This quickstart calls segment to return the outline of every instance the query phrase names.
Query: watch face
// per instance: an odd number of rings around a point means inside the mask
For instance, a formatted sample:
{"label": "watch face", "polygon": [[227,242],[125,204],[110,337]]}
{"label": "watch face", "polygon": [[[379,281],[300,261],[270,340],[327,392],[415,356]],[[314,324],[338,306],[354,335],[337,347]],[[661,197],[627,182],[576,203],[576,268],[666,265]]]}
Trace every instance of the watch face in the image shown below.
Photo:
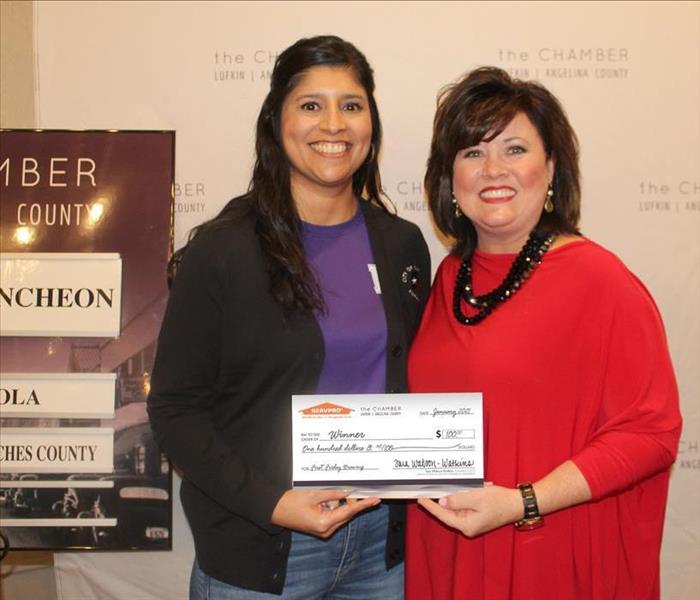
{"label": "watch face", "polygon": [[528,531],[542,527],[544,524],[544,517],[538,516],[534,518],[526,518],[516,522],[514,527],[519,531]]}

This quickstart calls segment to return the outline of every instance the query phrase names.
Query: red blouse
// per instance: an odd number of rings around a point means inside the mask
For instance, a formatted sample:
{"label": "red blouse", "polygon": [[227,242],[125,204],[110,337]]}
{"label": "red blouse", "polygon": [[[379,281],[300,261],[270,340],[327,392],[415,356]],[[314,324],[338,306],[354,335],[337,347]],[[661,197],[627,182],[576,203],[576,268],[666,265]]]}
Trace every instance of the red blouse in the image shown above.
{"label": "red blouse", "polygon": [[[588,599],[641,600],[659,597],[659,559],[670,466],[675,459],[681,427],[677,389],[660,315],[646,288],[612,253],[585,239],[551,250],[519,292],[476,326],[461,326],[452,315],[452,297],[459,261],[450,255],[440,266],[425,314],[409,357],[409,384],[412,392],[483,391],[485,480],[505,487],[539,479],[570,458],[587,478],[594,500],[546,516],[543,528],[521,533],[509,525],[472,539],[450,530],[415,505],[410,507],[407,535],[407,599],[580,600]],[[515,257],[476,252],[473,261],[474,291],[478,296],[499,285]]]}

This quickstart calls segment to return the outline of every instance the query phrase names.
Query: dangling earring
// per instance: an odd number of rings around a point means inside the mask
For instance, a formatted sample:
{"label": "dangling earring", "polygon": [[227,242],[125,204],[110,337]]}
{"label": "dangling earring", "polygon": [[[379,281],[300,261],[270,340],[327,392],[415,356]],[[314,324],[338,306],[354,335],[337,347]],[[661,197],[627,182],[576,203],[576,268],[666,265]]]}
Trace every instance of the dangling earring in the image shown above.
{"label": "dangling earring", "polygon": [[551,182],[547,189],[546,197],[544,205],[544,211],[551,214],[554,210],[553,198],[554,194]]}
{"label": "dangling earring", "polygon": [[454,194],[454,192],[452,192],[452,202],[454,210],[454,214],[455,218],[460,218],[463,214],[457,202],[457,200]]}

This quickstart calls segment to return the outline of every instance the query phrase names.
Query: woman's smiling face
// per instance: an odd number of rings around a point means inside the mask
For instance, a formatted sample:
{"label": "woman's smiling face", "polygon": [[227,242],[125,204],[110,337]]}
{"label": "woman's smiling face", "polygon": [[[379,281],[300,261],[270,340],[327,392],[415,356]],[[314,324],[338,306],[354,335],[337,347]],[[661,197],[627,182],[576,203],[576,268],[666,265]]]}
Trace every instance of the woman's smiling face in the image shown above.
{"label": "woman's smiling face", "polygon": [[453,165],[453,193],[462,212],[471,220],[478,234],[478,248],[493,252],[518,252],[539,220],[554,171],[553,161],[547,157],[543,143],[536,128],[524,113],[518,113],[499,135],[489,141],[483,141],[477,145],[457,151]]}
{"label": "woman's smiling face", "polygon": [[334,193],[352,190],[352,179],[367,157],[371,146],[372,128],[370,108],[366,92],[350,68],[318,66],[310,68],[288,95],[283,104],[281,118],[281,134],[283,147],[290,164],[292,189],[299,191],[307,190],[316,194],[325,190]]}

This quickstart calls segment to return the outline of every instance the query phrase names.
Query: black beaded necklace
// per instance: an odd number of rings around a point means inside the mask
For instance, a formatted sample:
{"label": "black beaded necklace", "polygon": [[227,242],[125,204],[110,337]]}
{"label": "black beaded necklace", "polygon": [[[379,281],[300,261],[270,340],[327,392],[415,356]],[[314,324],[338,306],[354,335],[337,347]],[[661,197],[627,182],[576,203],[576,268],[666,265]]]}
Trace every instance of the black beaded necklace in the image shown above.
{"label": "black beaded necklace", "polygon": [[[500,285],[484,295],[478,296],[473,296],[472,275],[472,254],[462,261],[456,280],[453,296],[453,313],[458,322],[464,325],[475,325],[487,317],[494,309],[514,295],[541,262],[544,255],[548,250],[556,237],[554,233],[544,233],[533,230],[525,244],[513,262],[507,275]],[[470,317],[466,316],[461,309],[461,302],[462,298],[471,306],[477,310],[476,314]]]}

